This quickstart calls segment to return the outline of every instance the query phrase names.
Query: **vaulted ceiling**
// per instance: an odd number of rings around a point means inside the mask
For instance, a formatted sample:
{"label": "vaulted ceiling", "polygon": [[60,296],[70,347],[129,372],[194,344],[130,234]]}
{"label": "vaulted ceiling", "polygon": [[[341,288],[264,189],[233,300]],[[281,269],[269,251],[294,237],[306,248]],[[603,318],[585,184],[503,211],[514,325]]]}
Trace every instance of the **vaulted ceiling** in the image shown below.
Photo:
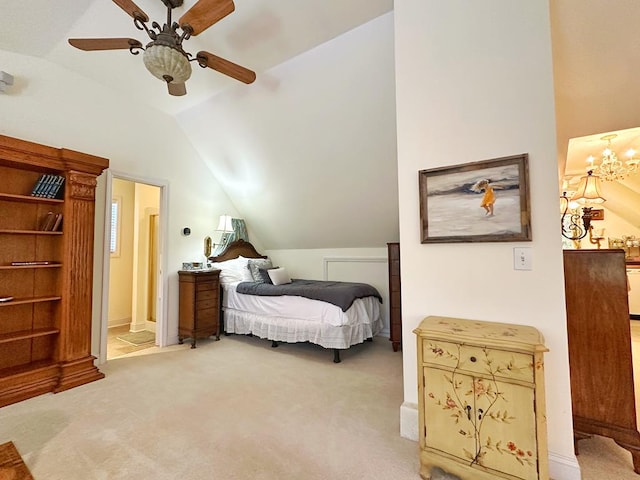
{"label": "vaulted ceiling", "polygon": [[[167,95],[165,85],[147,72],[140,57],[132,55],[126,50],[85,52],[69,47],[67,38],[128,37],[141,41],[145,46],[149,39],[145,33],[136,29],[131,18],[111,0],[31,0],[27,2],[0,0],[3,27],[0,39],[0,49],[45,58],[83,75],[101,82],[136,100],[145,102],[170,114],[174,114],[198,104],[237,82],[217,72],[195,68],[187,84],[188,95],[178,98]],[[394,0],[236,0],[235,11],[199,35],[185,42],[184,49],[193,55],[201,50],[208,51],[260,73],[383,14],[392,10]],[[166,21],[166,8],[160,0],[136,0],[136,4],[152,19],[161,24]],[[195,4],[195,0],[185,0],[184,5],[174,10],[174,21]]]}
{"label": "vaulted ceiling", "polygon": [[[241,98],[245,111],[256,106],[240,94],[247,87],[217,72],[196,68],[187,83],[188,94],[183,97],[170,97],[165,85],[146,71],[139,57],[125,51],[84,52],[70,47],[66,40],[71,37],[132,37],[146,43],[145,34],[135,29],[131,19],[111,0],[30,0],[26,2],[0,0],[3,25],[0,49],[42,58],[108,86],[135,104],[144,102],[176,118],[240,211],[247,214],[267,239],[277,234],[266,225],[280,225],[276,217],[261,216],[258,211],[271,200],[274,210],[283,206],[286,195],[274,200],[274,191],[298,191],[305,171],[316,177],[313,199],[289,205],[291,225],[306,221],[310,238],[300,238],[280,248],[309,248],[328,244],[313,242],[312,237],[332,223],[345,237],[353,236],[348,219],[353,218],[350,210],[318,196],[333,179],[319,159],[337,155],[336,164],[327,163],[328,168],[346,168],[345,159],[353,160],[339,188],[344,191],[355,185],[350,208],[358,210],[372,204],[378,210],[394,192],[377,195],[386,180],[369,176],[367,185],[362,183],[360,173],[370,167],[366,160],[376,153],[370,145],[354,145],[350,151],[339,153],[329,139],[320,146],[324,157],[311,158],[306,165],[292,165],[292,158],[304,158],[306,145],[284,138],[278,140],[296,145],[297,151],[284,151],[291,157],[281,158],[283,151],[251,151],[219,151],[225,139],[195,125],[193,112],[218,126],[221,121],[239,122],[230,105],[212,100],[222,91],[235,89],[234,98]],[[640,126],[640,32],[640,3],[635,0],[550,0],[550,9],[555,81],[559,177],[578,174],[584,170],[584,150],[589,144],[569,140],[583,136],[593,144],[593,137],[602,133]],[[263,79],[262,89],[276,88],[279,73],[294,76],[286,67],[287,62],[393,10],[393,0],[235,0],[236,11],[187,43],[185,49],[191,53],[206,50],[253,70]],[[626,207],[630,204],[640,205],[638,179],[631,179],[612,190],[618,200],[607,203],[637,227],[640,222]],[[268,196],[248,197],[246,183],[236,189],[238,182],[229,178],[241,168],[252,175],[261,170],[275,172],[258,180],[274,187]],[[299,64],[306,68],[321,61],[325,70],[336,68],[332,77],[315,77],[330,84],[347,79],[338,77],[340,69],[320,53]],[[167,11],[160,0],[135,0],[153,20],[163,22]],[[395,216],[375,239],[373,245],[379,245],[383,238],[393,241]],[[362,116],[352,118],[354,126],[365,118],[376,123],[379,111],[363,109]],[[274,125],[269,124],[269,110],[264,109],[261,136],[273,135]],[[241,163],[249,157],[248,152],[265,163],[258,170]],[[394,151],[383,152],[390,157],[381,175],[386,177],[395,164]],[[330,124],[329,106],[314,112]],[[294,132],[306,124],[293,120],[284,127]],[[194,4],[196,0],[185,0],[185,5],[176,9],[176,17]],[[384,211],[377,218],[374,214],[365,223],[372,226],[389,212]],[[304,212],[312,207],[318,218],[304,220]],[[394,119],[390,118],[379,129],[395,129]],[[341,241],[332,246],[363,246],[357,238],[354,245]],[[357,109],[366,104],[366,99],[356,97]],[[263,143],[264,138],[254,136],[254,143]],[[293,101],[296,97],[290,94],[284,101]],[[375,63],[375,54],[365,59]],[[334,85],[328,85],[325,93],[330,93]],[[338,145],[348,143],[345,136]],[[394,86],[385,80],[385,88]],[[356,65],[350,73],[358,73]],[[244,131],[245,140],[251,132]],[[229,161],[236,162],[230,170]]]}

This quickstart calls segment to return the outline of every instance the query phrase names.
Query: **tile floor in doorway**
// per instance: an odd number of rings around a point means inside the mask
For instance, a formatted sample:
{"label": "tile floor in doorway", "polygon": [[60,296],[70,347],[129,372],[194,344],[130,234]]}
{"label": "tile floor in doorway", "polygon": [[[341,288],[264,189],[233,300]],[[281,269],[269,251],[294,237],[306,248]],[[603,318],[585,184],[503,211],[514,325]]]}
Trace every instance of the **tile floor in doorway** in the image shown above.
{"label": "tile floor in doorway", "polygon": [[135,346],[118,339],[118,336],[129,332],[129,325],[124,325],[120,326],[112,327],[108,329],[107,346],[107,360],[123,356],[135,352],[136,352],[156,346],[152,343],[139,346]]}

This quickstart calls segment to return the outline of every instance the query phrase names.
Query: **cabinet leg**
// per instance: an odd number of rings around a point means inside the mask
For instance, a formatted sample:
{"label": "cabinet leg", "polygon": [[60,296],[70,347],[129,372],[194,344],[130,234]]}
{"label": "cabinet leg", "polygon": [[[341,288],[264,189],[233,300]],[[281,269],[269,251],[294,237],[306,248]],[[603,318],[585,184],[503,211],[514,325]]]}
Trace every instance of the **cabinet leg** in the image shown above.
{"label": "cabinet leg", "polygon": [[196,339],[194,338],[191,343],[191,349],[195,349],[196,347]]}
{"label": "cabinet leg", "polygon": [[183,337],[180,337],[179,335],[179,344],[182,345],[183,343]]}
{"label": "cabinet leg", "polygon": [[631,453],[634,470],[635,473],[640,474],[640,448],[636,445],[630,445],[624,442],[620,442],[616,440],[616,443],[623,448],[627,450]]}

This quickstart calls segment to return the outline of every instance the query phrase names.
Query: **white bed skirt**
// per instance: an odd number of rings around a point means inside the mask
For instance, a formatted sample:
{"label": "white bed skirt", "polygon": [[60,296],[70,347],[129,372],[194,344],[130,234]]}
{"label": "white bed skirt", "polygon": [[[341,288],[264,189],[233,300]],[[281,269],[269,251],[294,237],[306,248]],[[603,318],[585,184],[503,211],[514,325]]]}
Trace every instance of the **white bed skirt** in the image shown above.
{"label": "white bed skirt", "polygon": [[239,310],[228,307],[223,307],[225,329],[226,333],[251,334],[266,339],[291,343],[304,342],[310,342],[326,348],[337,349],[346,349],[378,334],[384,328],[379,300],[372,297],[362,299],[357,299],[352,306],[346,313],[349,320],[340,326],[335,326],[325,322],[314,322],[307,319],[299,318],[268,316]]}

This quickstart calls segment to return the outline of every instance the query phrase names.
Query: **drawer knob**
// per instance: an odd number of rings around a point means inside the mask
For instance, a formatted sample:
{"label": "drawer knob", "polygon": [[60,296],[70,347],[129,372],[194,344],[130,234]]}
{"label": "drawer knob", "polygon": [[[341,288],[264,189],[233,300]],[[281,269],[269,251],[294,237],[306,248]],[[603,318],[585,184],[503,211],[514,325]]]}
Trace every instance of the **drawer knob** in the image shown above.
{"label": "drawer knob", "polygon": [[475,356],[471,356],[470,359],[470,361],[475,363],[477,360]]}

